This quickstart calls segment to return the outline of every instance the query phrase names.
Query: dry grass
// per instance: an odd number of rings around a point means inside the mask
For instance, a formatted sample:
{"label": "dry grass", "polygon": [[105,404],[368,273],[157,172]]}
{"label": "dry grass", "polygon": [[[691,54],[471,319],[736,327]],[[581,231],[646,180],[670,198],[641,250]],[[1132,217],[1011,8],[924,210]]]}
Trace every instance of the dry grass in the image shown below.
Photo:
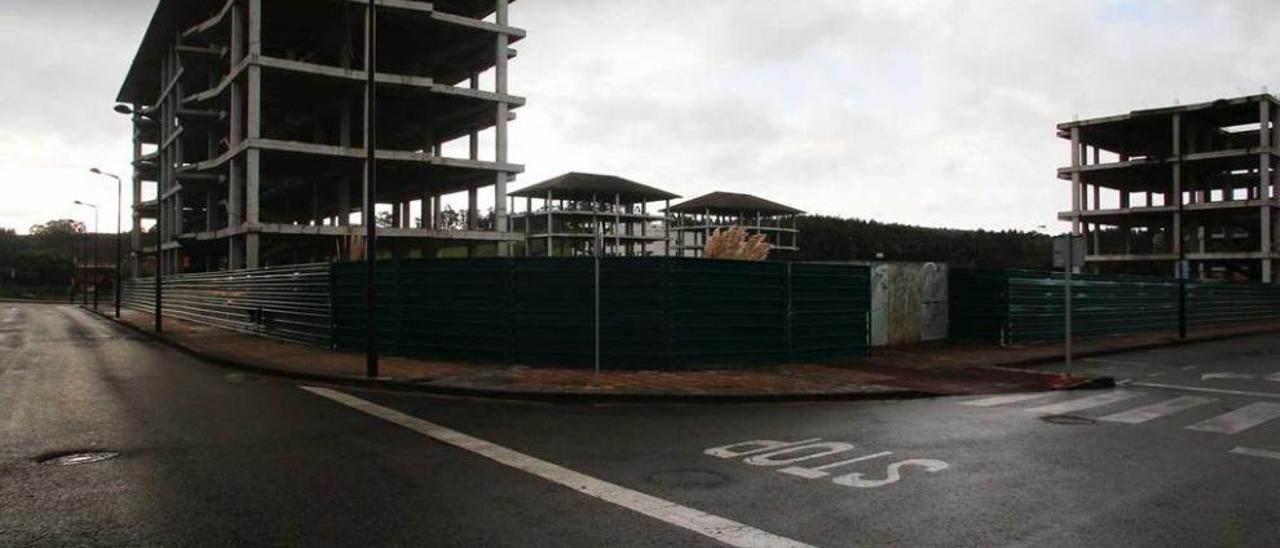
{"label": "dry grass", "polygon": [[766,242],[764,233],[750,236],[744,228],[735,225],[726,230],[717,229],[713,235],[709,238],[704,248],[704,258],[754,261],[762,261],[766,259],[772,246]]}

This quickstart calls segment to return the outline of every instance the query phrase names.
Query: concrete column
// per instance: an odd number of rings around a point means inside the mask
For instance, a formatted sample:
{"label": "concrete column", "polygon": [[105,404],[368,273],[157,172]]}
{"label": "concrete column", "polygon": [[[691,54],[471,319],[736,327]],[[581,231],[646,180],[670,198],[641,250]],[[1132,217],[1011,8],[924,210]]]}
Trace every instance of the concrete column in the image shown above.
{"label": "concrete column", "polygon": [[[1182,221],[1181,206],[1183,202],[1182,124],[1180,114],[1174,114],[1172,120],[1172,153],[1174,157],[1173,174],[1172,203],[1166,204],[1178,207],[1173,214],[1171,237],[1172,253],[1177,254],[1182,254]],[[1174,275],[1178,273],[1178,265],[1174,264]]]}
{"label": "concrete column", "polygon": [[[251,269],[260,268],[260,237],[257,231],[260,223],[260,188],[261,184],[260,151],[251,147],[246,153],[245,221],[249,231],[245,237],[245,267]],[[262,101],[261,86],[261,67],[249,66],[248,73],[247,139],[254,140],[261,138]],[[262,52],[261,36],[262,14],[262,0],[248,0],[249,4],[247,41],[249,56],[259,57]]]}
{"label": "concrete column", "polygon": [[432,225],[434,229],[439,230],[443,228],[442,209],[442,195],[436,194],[432,199]]}
{"label": "concrete column", "polygon": [[[243,223],[243,173],[244,157],[235,155],[228,164],[227,227],[233,229],[241,227]],[[245,108],[244,85],[239,77],[231,82],[230,110],[228,144],[230,150],[237,150],[243,141]],[[244,9],[240,2],[235,2],[232,7],[229,70],[233,70],[245,56]],[[244,269],[243,235],[230,237],[228,251],[228,269]]]}
{"label": "concrete column", "polygon": [[138,209],[141,203],[142,187],[142,178],[139,164],[142,154],[142,148],[141,135],[143,119],[140,113],[143,105],[135,104],[132,106],[134,113],[131,118],[133,126],[132,143],[133,170],[132,177],[132,219],[130,239],[132,251],[130,257],[131,276],[136,279],[141,276],[141,258],[142,234],[141,223],[142,217]]}
{"label": "concrete column", "polygon": [[[500,165],[508,163],[508,123],[509,107],[505,100],[499,99],[495,115],[495,161]],[[507,34],[500,32],[496,34],[495,63],[495,93],[502,95],[508,94],[508,50],[509,40]],[[500,170],[495,176],[495,205],[494,218],[495,230],[499,232],[508,232],[507,212],[504,198],[507,193],[508,173]],[[495,0],[495,23],[504,27],[508,25],[508,0]],[[509,256],[509,245],[499,244],[499,256]]]}
{"label": "concrete column", "polygon": [[422,217],[422,223],[419,228],[431,228],[431,183],[422,183],[422,201],[417,210]]}
{"label": "concrete column", "polygon": [[478,188],[474,186],[468,188],[467,201],[467,213],[466,228],[469,230],[477,230],[479,217],[478,206]]}
{"label": "concrete column", "polygon": [[1071,136],[1072,149],[1071,165],[1073,169],[1072,176],[1071,206],[1072,208],[1072,226],[1071,233],[1074,235],[1080,233],[1081,227],[1081,216],[1082,208],[1081,199],[1082,191],[1081,176],[1077,170],[1082,164],[1082,159],[1079,130],[1079,127],[1073,127],[1070,132]]}
{"label": "concrete column", "polygon": [[554,255],[553,250],[553,239],[552,235],[554,230],[552,207],[553,195],[552,190],[547,191],[545,206],[546,212],[546,232],[547,256],[549,257]]}
{"label": "concrete column", "polygon": [[615,224],[614,228],[615,244],[615,254],[621,254],[621,233],[622,228],[621,221],[622,221],[621,212],[620,195],[615,193],[614,211],[615,215]]}
{"label": "concrete column", "polygon": [[1273,243],[1272,208],[1270,201],[1273,182],[1271,174],[1272,155],[1271,151],[1273,132],[1275,128],[1271,127],[1273,116],[1271,112],[1271,101],[1265,97],[1259,104],[1260,138],[1259,170],[1258,191],[1259,195],[1264,201],[1260,208],[1260,251],[1265,255],[1261,262],[1261,278],[1264,283],[1273,283],[1272,262],[1268,256],[1273,250]]}
{"label": "concrete column", "polygon": [[[671,241],[673,236],[678,238],[677,245],[682,245],[683,241],[683,232],[677,232],[677,234],[672,235],[670,220],[671,216],[670,207],[670,199],[665,200],[663,214],[663,223],[665,239],[664,242],[664,256],[671,256]],[[681,257],[684,255],[683,249],[677,251]]]}
{"label": "concrete column", "polygon": [[350,222],[351,203],[350,202],[350,191],[351,181],[344,174],[338,183],[338,190],[337,203],[338,211],[337,222],[338,226],[349,226]]}

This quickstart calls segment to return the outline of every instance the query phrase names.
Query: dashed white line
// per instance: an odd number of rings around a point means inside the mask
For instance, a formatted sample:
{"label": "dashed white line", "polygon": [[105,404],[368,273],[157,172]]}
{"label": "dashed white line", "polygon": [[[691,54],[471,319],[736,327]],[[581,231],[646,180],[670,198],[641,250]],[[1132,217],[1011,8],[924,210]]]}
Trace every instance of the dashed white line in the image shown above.
{"label": "dashed white line", "polygon": [[1218,400],[1213,398],[1186,396],[1182,396],[1150,405],[1121,412],[1101,417],[1097,420],[1104,421],[1131,424],[1138,424],[1213,402]]}
{"label": "dashed white line", "polygon": [[1186,429],[1225,434],[1234,434],[1276,418],[1280,417],[1280,404],[1268,402],[1258,402],[1240,408],[1236,410],[1193,425],[1187,426]]}
{"label": "dashed white line", "polygon": [[1038,407],[1026,410],[1029,412],[1048,415],[1056,415],[1074,412],[1115,403],[1138,396],[1138,393],[1123,391],[1113,391],[1097,395]]}
{"label": "dashed white line", "polygon": [[1231,453],[1280,460],[1280,452],[1242,447],[1236,447],[1229,452]]}
{"label": "dashed white line", "polygon": [[436,440],[484,457],[587,495],[733,546],[744,547],[806,547],[810,545],[786,538],[731,520],[717,516],[607,482],[463,433],[334,390],[318,387],[300,387],[304,390],[370,415],[404,427]]}
{"label": "dashed white line", "polygon": [[1088,362],[1127,366],[1155,366],[1162,365],[1156,363],[1135,361],[1115,360],[1092,358],[1087,358],[1082,361]]}
{"label": "dashed white line", "polygon": [[1136,386],[1202,392],[1221,394],[1252,396],[1275,398],[1280,398],[1280,393],[1259,392],[1230,390],[1166,384],[1135,382],[1130,385]]}
{"label": "dashed white line", "polygon": [[964,405],[982,407],[988,407],[1020,402],[1032,399],[1045,397],[1051,393],[1040,392],[1042,393],[1002,395],[964,402],[962,404]]}

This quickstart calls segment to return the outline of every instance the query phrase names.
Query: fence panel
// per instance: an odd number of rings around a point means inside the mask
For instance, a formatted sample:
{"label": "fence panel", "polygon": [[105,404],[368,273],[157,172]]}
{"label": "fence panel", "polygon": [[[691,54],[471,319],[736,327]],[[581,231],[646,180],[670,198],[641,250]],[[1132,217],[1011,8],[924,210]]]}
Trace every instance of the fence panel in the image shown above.
{"label": "fence panel", "polygon": [[[870,278],[864,266],[799,267],[795,314],[788,316],[787,264],[692,259],[608,257],[601,261],[600,345],[605,368],[662,369],[712,365],[744,365],[781,362],[787,358],[789,325],[801,357],[812,359],[865,355]],[[595,273],[592,258],[430,259],[379,263],[380,347],[386,352],[417,357],[493,361],[524,364],[589,367],[594,363]],[[362,263],[334,264],[335,344],[344,351],[364,349],[364,267]]]}
{"label": "fence panel", "polygon": [[668,279],[672,362],[676,364],[742,364],[777,363],[786,359],[786,264],[779,262],[751,262],[690,259],[692,260],[671,260]]}
{"label": "fence panel", "polygon": [[1280,285],[1273,285],[1256,283],[1192,282],[1187,284],[1187,322],[1190,327],[1231,325],[1243,323],[1280,320]]}
{"label": "fence panel", "polygon": [[[954,269],[951,276],[951,305],[952,335],[958,338],[1010,343],[1025,343],[1063,340],[1064,276],[1057,272],[966,270]],[[1084,274],[1073,276],[1073,335],[1084,338],[1176,331],[1178,327],[1179,288],[1177,279],[1165,278]],[[1186,283],[1186,307],[1188,328],[1249,324],[1253,322],[1280,320],[1280,286],[1245,282],[1193,282]]]}
{"label": "fence panel", "polygon": [[871,273],[869,267],[795,263],[791,265],[790,282],[790,304],[791,312],[790,341],[791,359],[824,359],[867,355],[870,344]]}
{"label": "fence panel", "polygon": [[[1139,277],[1090,275],[1074,275],[1072,281],[1073,335],[1083,338],[1112,336],[1172,330],[1177,329],[1177,282],[1169,279]],[[1065,336],[1064,323],[1065,311],[1064,276],[1060,273],[1015,271],[1010,273],[1008,294],[1009,312],[1007,342],[1016,344],[1060,340]]]}
{"label": "fence panel", "polygon": [[[209,273],[192,273],[163,277],[162,306],[164,315],[202,324],[307,344],[328,347],[332,343],[330,300],[330,273],[328,264],[310,264],[275,268]],[[122,306],[146,312],[154,312],[154,278],[127,280],[123,285]]]}

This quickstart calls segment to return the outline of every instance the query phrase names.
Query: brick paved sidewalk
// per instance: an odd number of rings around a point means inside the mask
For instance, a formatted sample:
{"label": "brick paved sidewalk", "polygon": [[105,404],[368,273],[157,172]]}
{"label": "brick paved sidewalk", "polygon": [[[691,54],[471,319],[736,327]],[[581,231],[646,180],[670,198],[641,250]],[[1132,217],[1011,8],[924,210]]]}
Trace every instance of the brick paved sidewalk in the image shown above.
{"label": "brick paved sidewalk", "polygon": [[[727,398],[877,398],[934,395],[982,394],[1074,388],[1099,381],[1082,376],[1045,373],[1014,366],[1061,359],[1061,345],[1006,347],[949,341],[876,351],[872,357],[829,363],[804,363],[744,369],[678,372],[656,371],[604,371],[597,379],[590,370],[479,364],[387,357],[380,359],[380,372],[385,381],[443,392],[502,395],[607,397],[611,396]],[[259,369],[348,380],[363,379],[365,355],[337,352],[224,330],[166,317],[165,339],[207,358]],[[1177,343],[1177,338],[1165,334],[1114,338],[1076,344],[1080,356]],[[1280,324],[1198,332],[1197,340],[1280,330]],[[137,329],[150,332],[151,315],[126,309],[121,321]]]}

